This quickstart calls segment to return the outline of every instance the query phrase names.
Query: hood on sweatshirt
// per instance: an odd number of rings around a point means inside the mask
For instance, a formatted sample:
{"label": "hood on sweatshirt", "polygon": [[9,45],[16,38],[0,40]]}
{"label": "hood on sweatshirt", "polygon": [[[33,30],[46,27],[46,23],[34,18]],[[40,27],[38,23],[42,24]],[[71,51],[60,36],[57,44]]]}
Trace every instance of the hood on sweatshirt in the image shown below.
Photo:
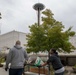
{"label": "hood on sweatshirt", "polygon": [[18,49],[21,49],[22,48],[21,45],[15,45],[14,47]]}

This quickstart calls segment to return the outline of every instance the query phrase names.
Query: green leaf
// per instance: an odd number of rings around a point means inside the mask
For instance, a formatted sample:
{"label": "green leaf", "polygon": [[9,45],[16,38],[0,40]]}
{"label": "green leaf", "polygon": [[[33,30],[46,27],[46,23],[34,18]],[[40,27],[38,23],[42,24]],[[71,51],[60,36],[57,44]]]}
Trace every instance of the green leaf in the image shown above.
{"label": "green leaf", "polygon": [[52,48],[55,48],[59,51],[67,52],[71,52],[73,48],[74,50],[75,48],[71,43],[69,40],[69,38],[75,35],[75,32],[70,30],[73,28],[71,27],[69,27],[65,32],[64,29],[65,28],[64,25],[63,26],[62,22],[58,21],[53,17],[54,15],[51,11],[50,9],[47,9],[41,13],[43,14],[42,18],[42,23],[39,27],[37,23],[33,24],[34,25],[29,26],[30,30],[30,34],[28,34],[26,40],[27,38],[27,44],[26,48],[27,46],[27,51],[30,52],[35,52],[36,53],[40,51],[42,52],[46,50],[48,51]]}

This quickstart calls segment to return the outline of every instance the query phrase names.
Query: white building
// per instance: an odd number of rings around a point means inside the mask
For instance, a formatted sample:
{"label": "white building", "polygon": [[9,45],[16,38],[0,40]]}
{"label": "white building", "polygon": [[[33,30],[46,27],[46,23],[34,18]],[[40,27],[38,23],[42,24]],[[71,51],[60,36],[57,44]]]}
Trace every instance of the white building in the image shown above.
{"label": "white building", "polygon": [[[70,37],[70,40],[69,40],[76,49],[76,35],[72,36],[74,37]],[[75,55],[76,57],[76,50],[72,50],[74,51],[70,53],[58,53],[61,55]]]}
{"label": "white building", "polygon": [[[20,40],[23,47],[25,46],[23,45],[27,43],[26,38],[26,33],[16,31],[13,31],[0,35],[0,50],[3,50],[1,51],[0,52],[7,53],[9,53],[7,52],[10,51],[5,49],[10,48],[14,46],[16,41],[19,40]],[[66,63],[63,64],[72,65],[76,64],[76,61],[73,60],[76,60],[76,49],[74,52],[68,53],[59,53],[59,56],[60,54],[62,59],[60,59]],[[72,43],[76,48],[76,35],[70,38],[70,42],[72,42]],[[39,53],[39,56],[41,54],[41,57],[43,54],[46,55],[46,54],[42,53]]]}
{"label": "white building", "polygon": [[0,49],[4,49],[8,47],[9,48],[13,47],[14,46],[16,41],[19,40],[20,40],[23,47],[25,43],[26,45],[26,33],[16,31],[13,31],[0,35]]}
{"label": "white building", "polygon": [[70,38],[70,42],[76,47],[76,35]]}

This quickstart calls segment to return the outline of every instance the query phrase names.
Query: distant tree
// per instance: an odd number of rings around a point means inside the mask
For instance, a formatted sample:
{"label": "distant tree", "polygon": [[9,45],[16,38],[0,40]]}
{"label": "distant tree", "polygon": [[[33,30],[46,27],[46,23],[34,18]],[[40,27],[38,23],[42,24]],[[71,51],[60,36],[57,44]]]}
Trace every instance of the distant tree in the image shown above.
{"label": "distant tree", "polygon": [[45,50],[49,51],[51,48],[55,48],[59,51],[67,52],[71,52],[73,48],[74,50],[75,48],[71,43],[70,41],[69,43],[69,38],[75,35],[75,32],[70,30],[73,28],[71,27],[69,27],[65,32],[64,29],[65,28],[64,25],[63,26],[62,22],[56,21],[53,16],[54,14],[50,11],[52,10],[47,9],[41,13],[45,16],[42,17],[42,23],[39,27],[37,24],[38,23],[36,23],[31,26],[29,26],[30,30],[30,32],[27,36],[27,45],[26,45],[28,53],[29,52],[36,52],[36,53],[40,51],[45,51]]}

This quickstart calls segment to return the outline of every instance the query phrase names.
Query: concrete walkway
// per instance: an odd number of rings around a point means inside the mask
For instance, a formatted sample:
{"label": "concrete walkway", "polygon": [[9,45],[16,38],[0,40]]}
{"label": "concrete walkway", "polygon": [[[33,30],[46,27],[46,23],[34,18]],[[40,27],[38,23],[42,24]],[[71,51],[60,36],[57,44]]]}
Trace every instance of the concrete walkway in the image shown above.
{"label": "concrete walkway", "polygon": [[5,68],[0,68],[0,75],[8,75],[8,70],[7,72],[3,69]]}
{"label": "concrete walkway", "polygon": [[[8,75],[8,71],[5,71],[4,68],[0,68],[0,75]],[[29,75],[38,75],[38,74],[30,72],[27,72],[24,74]],[[39,75],[43,75],[45,74],[41,74]]]}
{"label": "concrete walkway", "polygon": [[[72,72],[73,70],[72,70],[72,67],[69,67],[67,66],[67,67],[65,67],[68,72],[68,73],[64,75],[76,75],[76,74]],[[4,68],[0,68],[0,75],[8,75],[8,71],[5,71]],[[33,74],[31,73],[31,74],[29,73],[29,74],[27,74],[28,72],[25,73],[28,75],[30,74],[31,75],[32,74],[32,75],[36,75],[36,74]],[[38,74],[37,74],[38,75]]]}
{"label": "concrete walkway", "polygon": [[71,66],[66,66],[65,69],[67,72],[68,73],[64,75],[76,75],[76,73],[73,73],[73,70]]}

